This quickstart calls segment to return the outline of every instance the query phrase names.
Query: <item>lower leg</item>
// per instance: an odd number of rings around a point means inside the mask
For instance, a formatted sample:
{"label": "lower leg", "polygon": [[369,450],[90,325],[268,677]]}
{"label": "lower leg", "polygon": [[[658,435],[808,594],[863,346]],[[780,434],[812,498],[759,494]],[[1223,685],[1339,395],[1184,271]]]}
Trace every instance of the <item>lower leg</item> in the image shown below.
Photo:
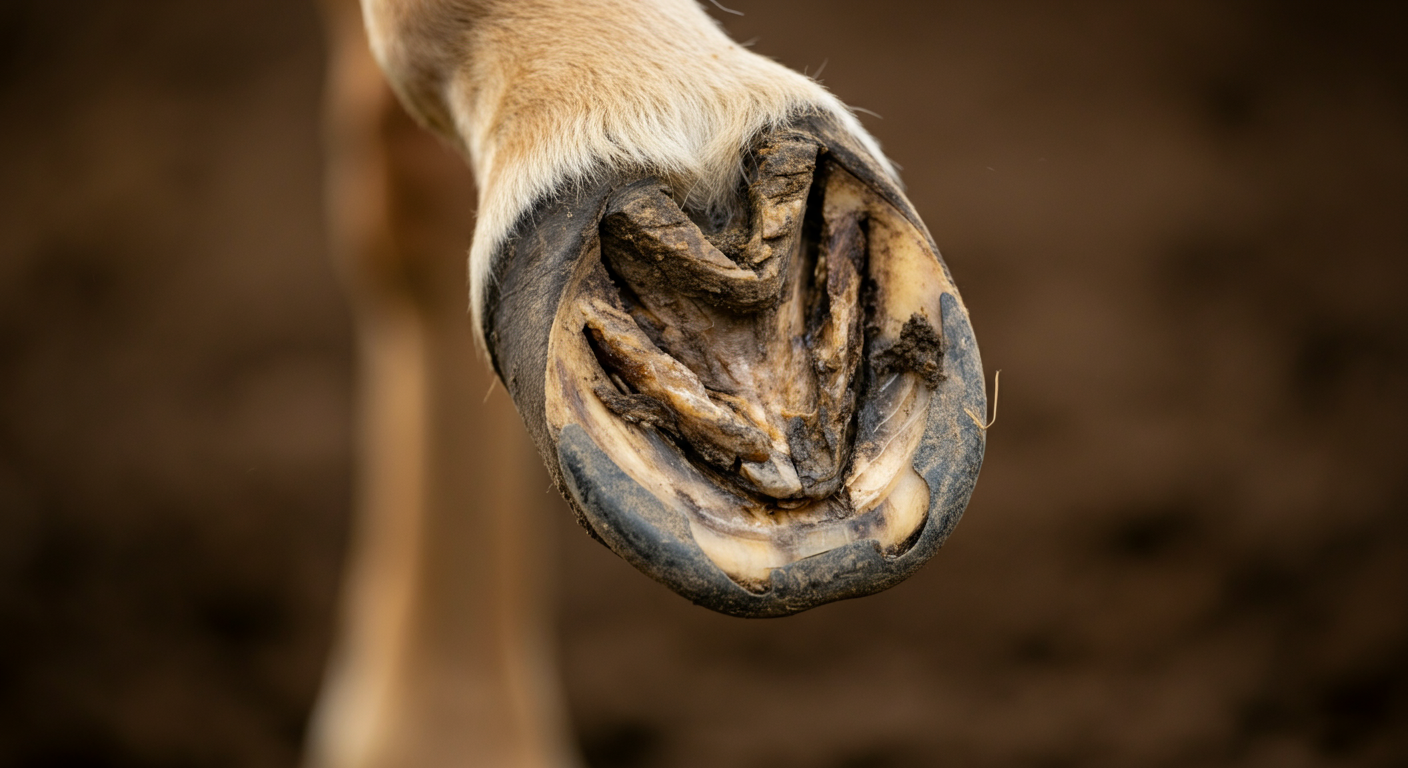
{"label": "lower leg", "polygon": [[477,356],[464,306],[463,257],[474,194],[466,170],[403,116],[369,57],[354,2],[328,2],[327,15],[333,52],[329,76],[329,198],[333,241],[350,295],[361,343],[359,503],[345,580],[340,633],[310,734],[308,764],[322,768],[458,765],[564,766],[575,763],[551,661],[544,557],[538,528],[546,508],[558,503],[503,392],[484,401],[493,376]]}

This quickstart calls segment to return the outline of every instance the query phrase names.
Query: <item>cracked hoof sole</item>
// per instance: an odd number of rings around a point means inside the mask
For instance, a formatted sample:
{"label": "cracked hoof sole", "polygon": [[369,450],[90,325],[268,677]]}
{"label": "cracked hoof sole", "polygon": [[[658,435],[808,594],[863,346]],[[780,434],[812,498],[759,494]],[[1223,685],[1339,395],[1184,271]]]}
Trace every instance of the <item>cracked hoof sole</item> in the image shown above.
{"label": "cracked hoof sole", "polygon": [[986,412],[981,367],[964,306],[928,235],[904,197],[865,154],[823,120],[813,118],[764,137],[747,154],[747,183],[732,214],[708,217],[681,208],[670,186],[654,178],[623,179],[548,201],[523,223],[497,274],[487,329],[495,361],[551,469],[589,531],[632,564],[701,605],[739,616],[787,615],[829,601],[876,592],[907,577],[936,551],[965,507],[981,462],[984,436],[965,411]]}

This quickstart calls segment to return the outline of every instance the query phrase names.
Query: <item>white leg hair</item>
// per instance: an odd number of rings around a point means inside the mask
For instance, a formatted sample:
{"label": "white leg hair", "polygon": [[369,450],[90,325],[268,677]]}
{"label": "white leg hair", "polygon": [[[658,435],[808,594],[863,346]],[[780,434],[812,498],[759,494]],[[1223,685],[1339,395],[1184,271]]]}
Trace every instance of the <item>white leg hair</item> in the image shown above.
{"label": "white leg hair", "polygon": [[362,0],[374,55],[413,116],[467,154],[479,186],[478,220],[469,260],[471,309],[477,333],[493,257],[518,220],[534,203],[571,182],[589,182],[607,169],[635,168],[660,175],[688,196],[680,203],[709,213],[731,202],[741,177],[740,154],[754,136],[803,112],[831,113],[883,162],[883,153],[846,106],[815,81],[738,45],[692,0]]}

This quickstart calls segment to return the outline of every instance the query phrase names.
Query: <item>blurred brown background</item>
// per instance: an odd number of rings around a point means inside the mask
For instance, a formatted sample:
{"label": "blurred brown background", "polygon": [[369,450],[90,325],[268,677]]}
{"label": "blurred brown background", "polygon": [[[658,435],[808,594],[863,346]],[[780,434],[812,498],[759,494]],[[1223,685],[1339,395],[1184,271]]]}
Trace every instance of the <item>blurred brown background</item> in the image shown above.
{"label": "blurred brown background", "polygon": [[[732,2],[745,16],[715,13],[740,41],[821,78],[846,101],[884,116],[864,119],[892,154],[967,297],[988,369],[1004,369],[1000,417],[968,516],[942,554],[911,581],[881,595],[777,621],[739,621],[698,610],[645,579],[556,516],[562,666],[577,729],[591,766],[892,768],[902,766],[1392,766],[1408,764],[1408,52],[1408,17],[1397,4],[1246,2]],[[293,766],[326,651],[349,506],[352,351],[349,318],[323,244],[319,129],[324,41],[313,4],[280,0],[9,0],[0,7],[0,765],[25,766]]]}

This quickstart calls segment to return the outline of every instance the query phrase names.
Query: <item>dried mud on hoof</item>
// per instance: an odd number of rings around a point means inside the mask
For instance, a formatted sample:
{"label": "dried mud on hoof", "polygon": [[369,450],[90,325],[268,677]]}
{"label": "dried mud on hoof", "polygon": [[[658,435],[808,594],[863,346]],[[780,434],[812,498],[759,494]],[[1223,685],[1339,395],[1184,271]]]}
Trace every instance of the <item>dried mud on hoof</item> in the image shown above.
{"label": "dried mud on hoof", "polygon": [[706,214],[681,205],[682,192],[655,178],[621,178],[586,189],[570,189],[541,204],[519,227],[498,262],[485,323],[493,359],[551,471],[589,531],[624,559],[698,604],[737,616],[776,616],[882,590],[907,577],[938,549],[965,508],[983,458],[984,431],[965,411],[986,412],[981,364],[965,307],[923,224],[891,180],[863,150],[825,119],[809,118],[758,139],[745,156],[746,180],[736,211]]}

